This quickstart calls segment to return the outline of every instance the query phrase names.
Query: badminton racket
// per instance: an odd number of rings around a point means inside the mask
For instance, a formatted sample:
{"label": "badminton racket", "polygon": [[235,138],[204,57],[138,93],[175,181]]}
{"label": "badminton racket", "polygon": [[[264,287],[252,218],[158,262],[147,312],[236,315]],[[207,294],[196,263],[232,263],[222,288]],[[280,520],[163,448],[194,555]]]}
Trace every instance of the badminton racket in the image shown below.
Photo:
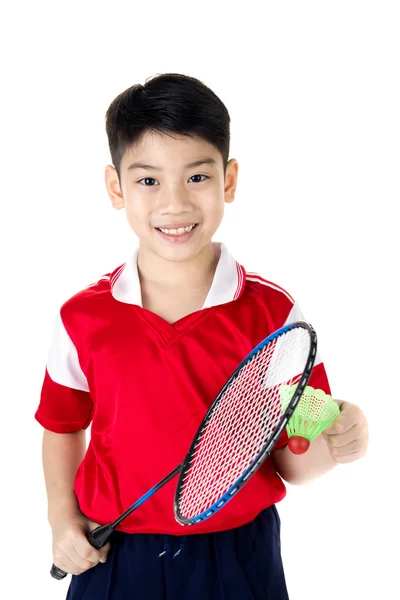
{"label": "badminton racket", "polygon": [[[87,535],[89,543],[98,550],[104,546],[120,523],[174,477],[179,474],[174,500],[174,513],[177,523],[187,526],[199,523],[211,517],[229,502],[257,470],[272,450],[294,411],[308,382],[315,360],[317,348],[317,336],[312,326],[305,322],[299,321],[280,328],[257,345],[238,366],[222,388],[211,405],[199,427],[184,461],[162,480],[148,491],[113,522],[96,528]],[[288,385],[292,386],[293,393],[285,409],[282,408],[280,388]],[[53,564],[50,575],[60,580],[68,574]]]}

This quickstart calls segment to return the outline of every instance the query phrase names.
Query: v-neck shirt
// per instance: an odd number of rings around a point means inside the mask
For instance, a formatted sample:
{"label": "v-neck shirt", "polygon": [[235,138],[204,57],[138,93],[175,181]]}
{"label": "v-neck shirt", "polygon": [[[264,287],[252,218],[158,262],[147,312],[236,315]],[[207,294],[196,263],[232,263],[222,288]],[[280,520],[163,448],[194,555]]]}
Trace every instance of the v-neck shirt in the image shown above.
{"label": "v-neck shirt", "polygon": [[[44,428],[59,433],[74,432],[91,426],[90,444],[75,477],[74,489],[83,515],[102,525],[112,521],[183,461],[193,438],[207,410],[226,381],[247,354],[264,338],[283,325],[304,318],[298,304],[285,289],[253,272],[249,272],[233,258],[224,244],[213,242],[214,249],[219,259],[213,281],[203,307],[171,324],[157,314],[143,308],[137,263],[138,248],[126,262],[70,298],[62,305],[56,319],[38,407],[35,417]],[[260,468],[233,499],[210,519],[186,529],[188,534],[230,529],[250,522],[265,508],[283,499],[286,489],[269,456]],[[122,522],[118,529],[130,533],[162,533],[182,535],[182,526],[175,521],[173,507],[177,479],[167,484]],[[319,353],[308,385],[330,392],[329,382]],[[282,447],[288,442],[285,431],[274,449]]]}

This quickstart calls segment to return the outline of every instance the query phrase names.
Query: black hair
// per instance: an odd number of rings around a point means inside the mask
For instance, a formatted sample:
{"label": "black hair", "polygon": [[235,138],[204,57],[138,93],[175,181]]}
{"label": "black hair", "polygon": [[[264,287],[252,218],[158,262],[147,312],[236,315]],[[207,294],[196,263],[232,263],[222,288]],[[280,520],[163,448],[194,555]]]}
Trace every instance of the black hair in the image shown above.
{"label": "black hair", "polygon": [[126,150],[140,141],[141,137],[148,131],[203,139],[215,147],[221,153],[225,175],[229,155],[230,135],[230,118],[227,108],[214,92],[201,81],[193,77],[175,73],[164,73],[147,79],[144,85],[135,84],[118,95],[111,103],[106,113],[106,129],[112,162],[120,179],[120,162]]}

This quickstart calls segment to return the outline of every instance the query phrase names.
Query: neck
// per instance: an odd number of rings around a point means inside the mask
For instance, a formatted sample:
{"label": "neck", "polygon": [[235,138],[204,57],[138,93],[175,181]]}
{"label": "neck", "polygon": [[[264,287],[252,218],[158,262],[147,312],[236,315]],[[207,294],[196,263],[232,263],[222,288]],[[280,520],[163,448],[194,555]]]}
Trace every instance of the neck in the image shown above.
{"label": "neck", "polygon": [[206,284],[211,284],[219,258],[215,253],[211,241],[200,253],[188,261],[178,262],[167,261],[144,247],[140,246],[138,257],[138,271],[141,282],[150,283],[170,288],[179,287],[183,285],[187,288],[193,288],[200,287]]}

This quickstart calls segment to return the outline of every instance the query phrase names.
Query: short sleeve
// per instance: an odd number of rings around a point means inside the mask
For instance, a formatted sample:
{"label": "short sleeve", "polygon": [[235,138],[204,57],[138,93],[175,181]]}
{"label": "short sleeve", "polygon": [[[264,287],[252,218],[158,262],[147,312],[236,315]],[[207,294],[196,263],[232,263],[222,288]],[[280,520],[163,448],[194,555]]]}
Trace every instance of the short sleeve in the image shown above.
{"label": "short sleeve", "polygon": [[[327,394],[331,395],[330,386],[321,354],[320,349],[319,341],[317,341],[317,352],[312,372],[308,384],[316,389],[321,389]],[[295,302],[284,324],[285,325],[298,321],[307,321],[304,316],[298,302]]]}
{"label": "short sleeve", "polygon": [[41,392],[39,405],[35,414],[35,418],[44,428],[57,433],[68,433],[87,428],[92,420],[93,408],[93,403],[86,378],[80,366],[76,347],[67,332],[60,313],[55,322],[52,339]]}

